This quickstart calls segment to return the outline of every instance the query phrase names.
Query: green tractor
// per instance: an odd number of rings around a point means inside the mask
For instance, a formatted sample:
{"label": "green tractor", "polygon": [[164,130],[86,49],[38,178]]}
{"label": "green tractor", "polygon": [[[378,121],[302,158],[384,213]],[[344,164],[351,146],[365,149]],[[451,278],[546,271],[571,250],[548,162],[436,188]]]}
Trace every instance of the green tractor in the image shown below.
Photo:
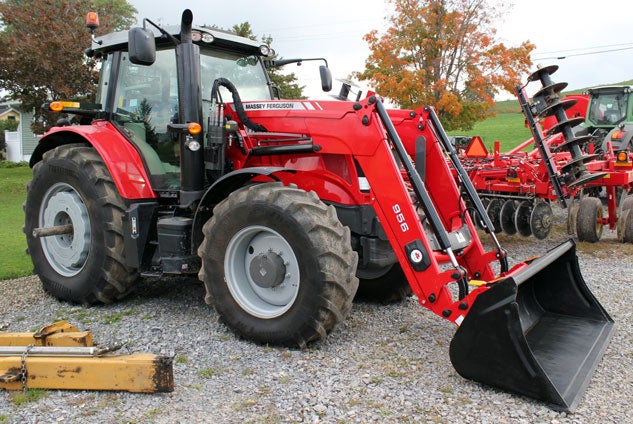
{"label": "green tractor", "polygon": [[610,142],[614,152],[626,150],[633,151],[633,87],[619,85],[617,86],[605,86],[588,89],[589,101],[585,121],[581,126],[581,130],[576,132],[576,136],[587,134],[594,134],[594,145],[597,151],[608,152],[607,142]]}

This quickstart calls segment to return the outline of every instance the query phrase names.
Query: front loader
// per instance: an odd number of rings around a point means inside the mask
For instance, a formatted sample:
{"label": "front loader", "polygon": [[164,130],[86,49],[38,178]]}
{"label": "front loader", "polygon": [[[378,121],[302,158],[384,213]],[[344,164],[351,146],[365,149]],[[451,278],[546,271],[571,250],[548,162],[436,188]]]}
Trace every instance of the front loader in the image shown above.
{"label": "front loader", "polygon": [[[306,59],[275,61],[268,47],[221,31],[192,27],[193,13],[184,11],[180,28],[161,28],[145,19],[145,27],[95,38],[90,56],[103,62],[97,104],[54,103],[45,107],[90,118],[90,124],[68,126],[66,119],[43,136],[31,160],[34,171],[25,206],[27,243],[34,265],[45,289],[60,299],[83,303],[112,302],[126,295],[142,276],[197,275],[206,285],[206,299],[232,331],[255,342],[300,347],[323,338],[348,315],[356,290],[375,297],[398,299],[413,291],[421,305],[459,326],[449,352],[459,374],[495,387],[540,399],[560,409],[574,410],[613,332],[613,321],[587,288],[580,272],[573,242],[567,242],[540,257],[510,267],[480,201],[432,108],[409,111],[387,110],[378,96],[356,101],[277,100],[265,69]],[[485,250],[445,159],[448,154],[456,168],[465,194],[483,218],[494,248]],[[416,164],[412,162],[395,127],[405,121],[419,129],[406,143],[416,145]],[[320,67],[323,89],[331,90],[331,76],[327,64]]]}

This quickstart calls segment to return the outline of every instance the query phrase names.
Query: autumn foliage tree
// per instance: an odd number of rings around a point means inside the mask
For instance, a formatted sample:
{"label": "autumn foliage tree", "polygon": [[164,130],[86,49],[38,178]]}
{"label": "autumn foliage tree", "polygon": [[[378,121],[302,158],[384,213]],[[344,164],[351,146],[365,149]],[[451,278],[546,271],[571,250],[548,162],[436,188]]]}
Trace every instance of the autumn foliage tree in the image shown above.
{"label": "autumn foliage tree", "polygon": [[96,31],[97,35],[128,28],[135,23],[136,9],[124,0],[5,0],[0,2],[0,88],[8,92],[10,98],[20,101],[24,110],[34,110],[35,118],[32,128],[35,133],[42,133],[54,123],[57,117],[41,111],[41,105],[48,101],[62,99],[73,100],[93,98],[98,77],[94,62],[83,55],[91,42],[85,26],[86,12],[95,11],[99,14],[101,26]]}
{"label": "autumn foliage tree", "polygon": [[530,52],[536,47],[527,40],[518,47],[507,47],[496,39],[494,24],[505,12],[501,5],[491,5],[489,0],[389,0],[394,6],[394,13],[390,19],[391,25],[382,36],[375,30],[364,36],[372,52],[366,61],[365,70],[357,75],[360,79],[370,80],[379,94],[389,99],[402,108],[413,108],[422,105],[430,105],[434,107],[446,129],[471,129],[475,122],[483,120],[492,115],[494,96],[502,90],[513,92],[514,86],[528,70],[531,65]]}

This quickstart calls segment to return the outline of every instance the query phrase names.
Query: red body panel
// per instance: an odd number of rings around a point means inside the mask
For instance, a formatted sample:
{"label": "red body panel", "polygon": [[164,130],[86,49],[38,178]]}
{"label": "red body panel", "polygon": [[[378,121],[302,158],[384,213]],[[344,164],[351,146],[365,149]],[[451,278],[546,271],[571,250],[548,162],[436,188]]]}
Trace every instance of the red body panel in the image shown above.
{"label": "red body panel", "polygon": [[82,137],[97,150],[111,174],[118,191],[123,198],[131,200],[138,199],[149,199],[157,197],[151,186],[141,158],[138,152],[130,142],[110,123],[106,121],[96,121],[89,125],[55,127],[45,134],[40,143],[45,143],[50,140],[59,140],[65,138],[67,133],[73,133]]}

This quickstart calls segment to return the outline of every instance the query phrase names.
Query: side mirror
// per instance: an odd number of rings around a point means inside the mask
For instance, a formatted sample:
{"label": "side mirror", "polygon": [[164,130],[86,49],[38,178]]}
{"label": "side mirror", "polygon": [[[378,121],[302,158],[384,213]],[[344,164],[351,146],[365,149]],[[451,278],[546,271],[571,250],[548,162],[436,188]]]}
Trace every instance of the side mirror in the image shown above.
{"label": "side mirror", "polygon": [[322,64],[319,68],[322,88],[323,91],[327,92],[331,91],[332,87],[332,76],[331,72],[327,66]]}
{"label": "side mirror", "polygon": [[130,62],[134,64],[148,66],[154,64],[156,57],[156,49],[155,40],[153,32],[142,28],[132,28],[128,33],[128,45]]}

